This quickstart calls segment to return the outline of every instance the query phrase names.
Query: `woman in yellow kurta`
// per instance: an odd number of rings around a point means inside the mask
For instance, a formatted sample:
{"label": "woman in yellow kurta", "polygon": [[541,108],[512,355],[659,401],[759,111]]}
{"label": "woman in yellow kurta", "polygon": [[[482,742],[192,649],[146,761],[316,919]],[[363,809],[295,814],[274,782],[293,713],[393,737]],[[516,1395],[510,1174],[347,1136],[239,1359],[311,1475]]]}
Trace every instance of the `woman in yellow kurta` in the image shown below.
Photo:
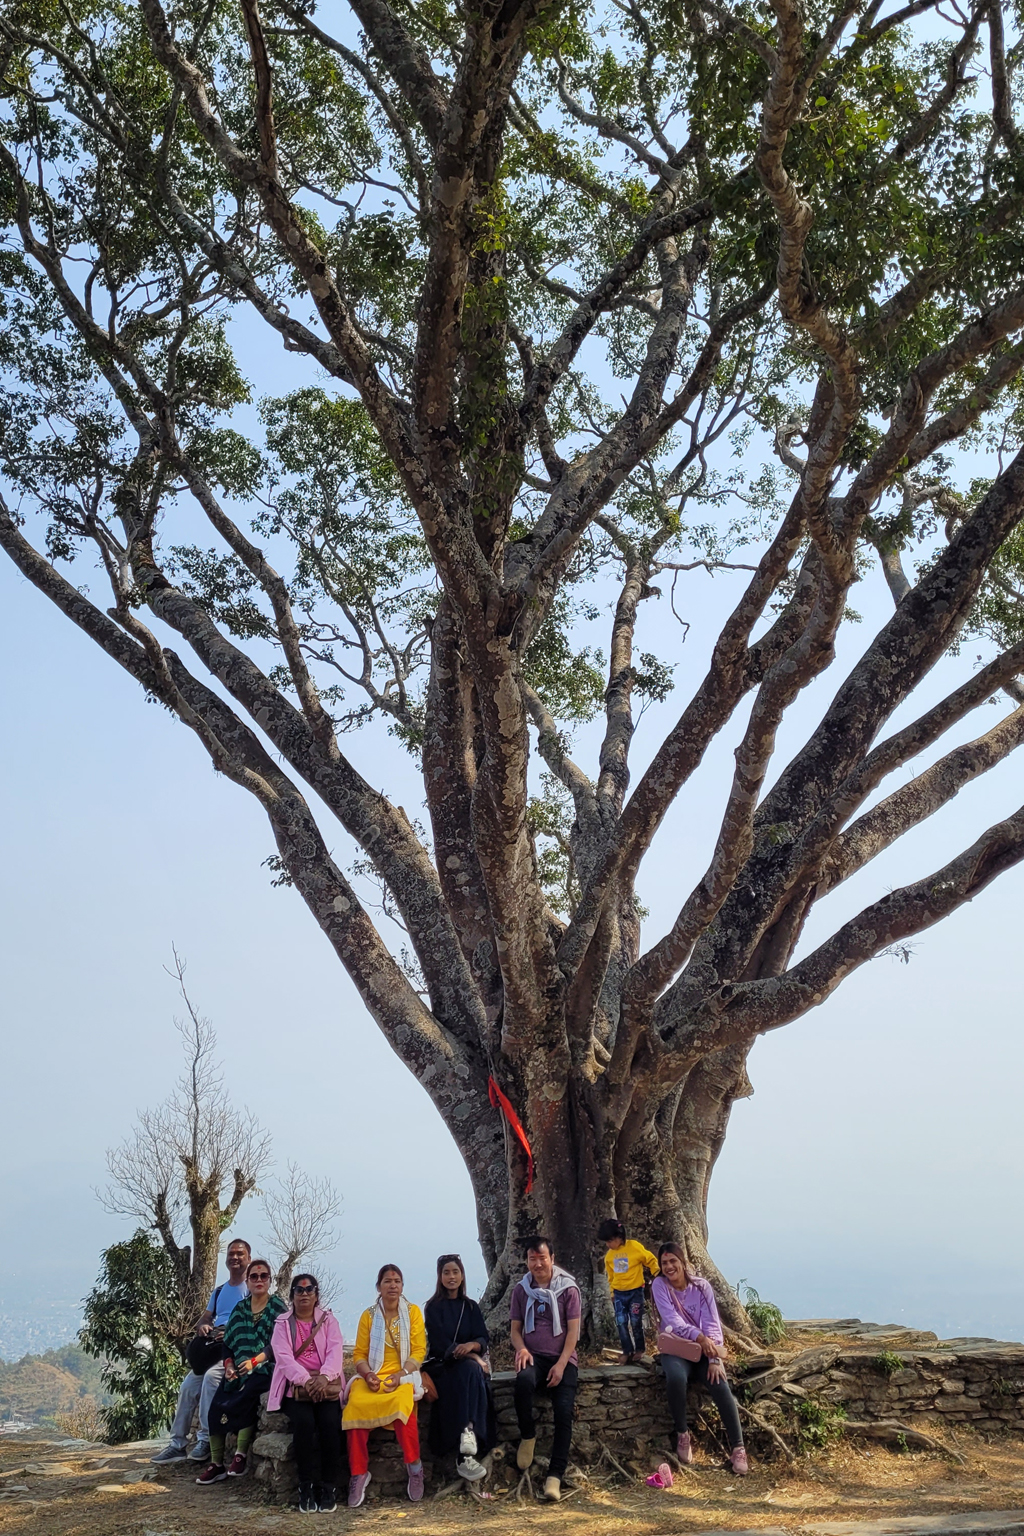
{"label": "woman in yellow kurta", "polygon": [[368,1438],[371,1428],[393,1425],[407,1467],[409,1498],[415,1501],[422,1499],[424,1486],[415,1401],[422,1395],[419,1370],[427,1349],[424,1320],[420,1309],[403,1298],[403,1273],[394,1265],[384,1265],[377,1276],[378,1301],[361,1315],[354,1350],[355,1374],[350,1384],[343,1413],[351,1477],[348,1498],[349,1508],[362,1505],[370,1478],[368,1463]]}

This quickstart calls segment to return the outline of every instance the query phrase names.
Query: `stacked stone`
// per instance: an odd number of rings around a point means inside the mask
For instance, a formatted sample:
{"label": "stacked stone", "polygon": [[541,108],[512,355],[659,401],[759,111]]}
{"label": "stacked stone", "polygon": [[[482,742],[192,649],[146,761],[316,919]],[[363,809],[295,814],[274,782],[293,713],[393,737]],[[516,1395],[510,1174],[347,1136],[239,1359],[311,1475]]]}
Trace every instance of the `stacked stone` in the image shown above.
{"label": "stacked stone", "polygon": [[900,1349],[899,1357],[904,1367],[887,1374],[879,1356],[863,1351],[843,1353],[825,1374],[797,1380],[800,1387],[824,1400],[841,1403],[851,1420],[899,1419],[911,1423],[925,1417],[933,1426],[939,1423],[969,1423],[986,1432],[1007,1428],[1024,1429],[1024,1346],[989,1344],[928,1351]]}
{"label": "stacked stone", "polygon": [[[598,1460],[605,1446],[616,1455],[643,1453],[646,1447],[662,1449],[671,1443],[672,1424],[668,1410],[663,1376],[651,1366],[615,1367],[581,1368],[574,1427],[572,1458],[581,1467]],[[292,1498],[297,1485],[288,1421],[282,1413],[268,1414],[264,1409],[252,1450],[256,1479],[271,1502],[286,1502]],[[377,1430],[369,1436],[370,1483],[369,1499],[405,1495],[405,1477],[400,1452],[391,1430]],[[514,1372],[497,1372],[493,1379],[498,1438],[494,1476],[514,1476],[514,1456],[503,1454],[503,1446],[516,1444],[519,1437],[513,1401]],[[538,1461],[543,1468],[550,1450],[552,1425],[551,1404],[544,1394],[537,1395]],[[419,1404],[421,1438],[427,1487],[440,1485],[445,1469],[434,1468],[428,1453],[429,1406]]]}
{"label": "stacked stone", "polygon": [[[632,1451],[638,1442],[668,1445],[672,1429],[663,1376],[651,1366],[608,1367],[580,1369],[573,1437],[573,1459],[582,1466],[599,1459],[604,1445],[614,1452]],[[517,1442],[519,1437],[513,1402],[514,1372],[500,1372],[493,1377],[499,1442]],[[543,1460],[550,1447],[552,1418],[550,1404],[546,1396],[538,1394],[536,1412],[538,1427],[538,1454]]]}
{"label": "stacked stone", "polygon": [[[889,1353],[880,1352],[874,1340],[867,1348],[807,1350],[807,1374],[801,1374],[785,1363],[760,1373],[763,1384],[781,1391],[843,1405],[850,1421],[897,1420],[910,1426],[970,1423],[983,1432],[1005,1429],[1024,1430],[1024,1345],[952,1341],[943,1348],[909,1349],[897,1338],[885,1338]],[[673,1442],[663,1374],[649,1366],[581,1368],[573,1436],[572,1461],[583,1468],[597,1461],[606,1447],[617,1459],[658,1456]],[[292,1499],[297,1483],[287,1418],[263,1412],[253,1450],[256,1479],[272,1502]],[[379,1429],[370,1435],[370,1499],[405,1496],[405,1473],[393,1432]],[[513,1402],[513,1372],[498,1372],[493,1378],[498,1440],[493,1476],[499,1480],[516,1477],[511,1449],[519,1438]],[[543,1471],[551,1442],[551,1405],[545,1395],[537,1395],[538,1467]],[[428,1451],[429,1406],[420,1404],[420,1433],[428,1488],[438,1486],[454,1469],[432,1466]],[[755,1392],[757,1410],[776,1416],[780,1410]],[[894,1359],[896,1343],[902,1368],[886,1374]],[[691,1423],[702,1401],[691,1395]],[[764,1356],[758,1365],[787,1356]],[[742,1375],[735,1382],[742,1401]]]}

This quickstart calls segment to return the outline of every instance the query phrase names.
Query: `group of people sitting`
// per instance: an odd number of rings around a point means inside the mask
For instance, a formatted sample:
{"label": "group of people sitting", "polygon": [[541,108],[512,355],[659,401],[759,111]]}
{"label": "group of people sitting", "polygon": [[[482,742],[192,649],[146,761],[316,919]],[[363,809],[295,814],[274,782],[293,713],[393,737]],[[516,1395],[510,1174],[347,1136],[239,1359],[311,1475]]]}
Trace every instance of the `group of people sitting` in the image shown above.
{"label": "group of people sitting", "polygon": [[[454,1457],[458,1474],[472,1484],[487,1476],[486,1456],[496,1439],[489,1356],[489,1332],[479,1305],[466,1294],[465,1269],[457,1253],[437,1259],[437,1286],[423,1310],[405,1299],[403,1273],[394,1263],[380,1267],[374,1303],[360,1316],[353,1353],[354,1375],[345,1381],[342,1332],[332,1313],[321,1306],[318,1281],[308,1272],[292,1278],[287,1302],[273,1291],[270,1263],[252,1258],[248,1243],[234,1239],[227,1249],[228,1280],[212,1293],[188,1353],[193,1369],[182,1384],[169,1444],[152,1459],[159,1464],[187,1459],[207,1464],[196,1480],[203,1487],[245,1474],[264,1392],[268,1411],[283,1410],[291,1423],[302,1513],[335,1510],[342,1459],[342,1431],[347,1439],[350,1508],[363,1504],[369,1482],[368,1440],[371,1429],[392,1427],[402,1451],[411,1501],[424,1496],[416,1402],[425,1396],[431,1404],[428,1445],[435,1458]],[[692,1382],[707,1387],[729,1437],[732,1472],[743,1476],[748,1471],[738,1411],[727,1381],[723,1332],[712,1287],[690,1271],[681,1246],[665,1242],[656,1255],[627,1237],[622,1224],[610,1219],[600,1229],[625,1364],[646,1358],[644,1315],[645,1277],[653,1278],[652,1296],[659,1320],[658,1351],[674,1425],[675,1453],[684,1464],[694,1459],[687,1426],[687,1389]],[[542,1496],[558,1502],[571,1448],[582,1309],[581,1291],[574,1277],[556,1264],[552,1240],[538,1234],[525,1244],[526,1273],[511,1291],[510,1330],[515,1365],[514,1402],[520,1436],[515,1463],[524,1472],[533,1465],[536,1446],[535,1399],[546,1392],[553,1405],[553,1438]],[[200,1436],[189,1454],[186,1442],[198,1407]],[[236,1433],[234,1458],[226,1463],[226,1436]]]}

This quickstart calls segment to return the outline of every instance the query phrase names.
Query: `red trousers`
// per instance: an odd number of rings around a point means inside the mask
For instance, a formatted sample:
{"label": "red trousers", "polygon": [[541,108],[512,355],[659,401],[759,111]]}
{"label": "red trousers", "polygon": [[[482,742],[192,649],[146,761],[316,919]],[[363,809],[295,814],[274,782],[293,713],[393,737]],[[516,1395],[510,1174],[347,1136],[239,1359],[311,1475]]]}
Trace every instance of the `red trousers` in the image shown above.
{"label": "red trousers", "polygon": [[[350,1474],[354,1476],[365,1474],[368,1470],[368,1441],[370,1430],[366,1428],[350,1428],[346,1430]],[[404,1424],[397,1418],[392,1426],[402,1451],[405,1464],[416,1463],[420,1458],[420,1451],[417,1416],[414,1410],[408,1422]]]}

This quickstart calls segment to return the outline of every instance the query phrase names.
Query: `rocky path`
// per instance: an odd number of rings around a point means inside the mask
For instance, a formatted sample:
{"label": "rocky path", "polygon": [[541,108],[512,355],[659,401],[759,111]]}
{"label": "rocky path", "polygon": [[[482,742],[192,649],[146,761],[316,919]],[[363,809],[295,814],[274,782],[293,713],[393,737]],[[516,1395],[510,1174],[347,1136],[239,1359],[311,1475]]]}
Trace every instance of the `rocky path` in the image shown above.
{"label": "rocky path", "polygon": [[990,1444],[971,1438],[962,1468],[932,1453],[908,1454],[843,1445],[818,1459],[801,1459],[794,1469],[754,1465],[750,1478],[738,1479],[712,1460],[703,1457],[666,1492],[647,1489],[641,1481],[609,1476],[579,1481],[560,1506],[545,1506],[507,1494],[483,1506],[458,1493],[416,1506],[395,1499],[351,1513],[303,1517],[296,1510],[262,1504],[251,1480],[199,1489],[188,1464],[152,1468],[150,1444],[107,1447],[6,1436],[0,1440],[0,1536],[219,1536],[225,1532],[259,1536],[324,1536],[386,1527],[410,1536],[452,1536],[482,1527],[496,1536],[513,1536],[535,1527],[570,1536],[666,1536],[687,1532],[756,1536],[984,1536],[1024,1536],[1024,1442],[1007,1436]]}

